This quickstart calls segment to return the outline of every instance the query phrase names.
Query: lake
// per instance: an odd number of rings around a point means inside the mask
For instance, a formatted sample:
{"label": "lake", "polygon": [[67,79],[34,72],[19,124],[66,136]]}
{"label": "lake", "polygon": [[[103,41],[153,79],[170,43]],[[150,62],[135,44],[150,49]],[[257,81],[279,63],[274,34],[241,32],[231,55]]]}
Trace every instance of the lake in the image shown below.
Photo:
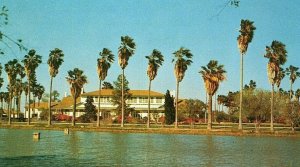
{"label": "lake", "polygon": [[63,131],[54,131],[40,130],[41,135],[41,139],[37,141],[33,139],[32,133],[37,130],[5,129],[0,129],[0,166],[213,166],[226,166],[230,167],[235,166],[291,166],[300,167],[300,138],[292,137],[274,137],[236,136],[187,135],[151,134],[114,133],[94,132],[71,132],[66,136]]}

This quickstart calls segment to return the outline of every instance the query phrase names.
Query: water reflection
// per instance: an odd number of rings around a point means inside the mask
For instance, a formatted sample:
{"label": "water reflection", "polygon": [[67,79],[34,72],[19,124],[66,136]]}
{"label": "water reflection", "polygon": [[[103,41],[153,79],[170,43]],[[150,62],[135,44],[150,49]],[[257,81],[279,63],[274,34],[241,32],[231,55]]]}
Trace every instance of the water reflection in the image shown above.
{"label": "water reflection", "polygon": [[201,166],[300,166],[300,143],[298,138],[282,137],[244,137],[222,136],[205,136],[154,134],[129,134],[86,132],[71,132],[70,135],[66,135],[61,131],[41,131],[41,138],[38,142],[32,141],[32,135],[33,131],[28,130],[0,129],[0,166],[104,166]]}

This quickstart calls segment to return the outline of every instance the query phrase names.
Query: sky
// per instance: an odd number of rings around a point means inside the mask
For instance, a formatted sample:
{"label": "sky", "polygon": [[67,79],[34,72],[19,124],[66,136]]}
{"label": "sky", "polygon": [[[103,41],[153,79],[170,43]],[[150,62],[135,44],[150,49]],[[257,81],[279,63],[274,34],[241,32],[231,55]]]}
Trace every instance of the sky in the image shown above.
{"label": "sky", "polygon": [[[96,61],[99,56],[99,52],[104,48],[109,48],[115,55],[115,60],[108,72],[106,81],[113,82],[122,71],[117,61],[117,53],[121,36],[128,35],[133,38],[136,44],[135,54],[129,59],[129,63],[125,70],[130,89],[148,89],[148,76],[146,75],[147,63],[145,56],[150,55],[153,49],[159,49],[164,56],[165,61],[158,71],[158,75],[152,83],[152,90],[165,93],[167,89],[172,90],[176,88],[175,77],[173,72],[174,66],[172,62],[174,52],[181,47],[189,48],[193,56],[193,64],[189,66],[184,78],[180,85],[179,98],[194,98],[205,100],[205,90],[203,80],[199,73],[201,66],[205,66],[211,60],[216,60],[223,65],[227,73],[227,79],[220,84],[217,94],[226,94],[230,91],[238,91],[240,86],[240,57],[237,42],[241,19],[248,19],[254,22],[256,28],[253,39],[244,58],[244,85],[251,80],[256,81],[257,87],[268,90],[272,89],[267,78],[267,59],[263,57],[265,52],[265,47],[275,40],[283,42],[288,52],[288,57],[284,67],[291,65],[300,67],[299,55],[300,41],[300,9],[300,1],[266,0],[241,0],[239,7],[229,6],[224,7],[229,0],[121,0],[31,0],[0,0],[0,6],[6,5],[9,10],[9,25],[3,28],[3,32],[16,39],[21,38],[27,48],[36,50],[37,54],[41,55],[43,63],[37,69],[37,81],[45,86],[46,92],[49,92],[49,75],[47,61],[50,50],[57,48],[62,49],[65,55],[63,64],[59,69],[59,73],[53,82],[53,89],[59,91],[61,95],[69,94],[69,86],[65,79],[68,71],[77,67],[83,70],[88,79],[88,83],[83,87],[86,92],[97,90],[99,81],[96,70]],[[7,54],[1,57],[0,61],[3,65],[13,58],[22,60],[26,52],[21,52],[16,48],[11,49],[5,48]],[[287,76],[282,82],[282,88],[286,90],[290,88]],[[300,88],[300,78],[293,85],[294,90]],[[1,77],[7,78],[6,72]],[[2,92],[7,87],[3,85]]]}

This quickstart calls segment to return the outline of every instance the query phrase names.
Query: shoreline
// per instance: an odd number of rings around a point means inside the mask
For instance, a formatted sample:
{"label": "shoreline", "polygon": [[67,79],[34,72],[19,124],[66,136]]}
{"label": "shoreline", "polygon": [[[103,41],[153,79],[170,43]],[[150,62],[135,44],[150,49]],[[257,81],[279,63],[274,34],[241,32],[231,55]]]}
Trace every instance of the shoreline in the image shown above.
{"label": "shoreline", "polygon": [[133,127],[123,127],[125,128],[117,127],[106,127],[102,126],[98,127],[77,125],[74,128],[70,125],[54,125],[50,126],[37,124],[38,125],[21,125],[15,124],[9,125],[5,124],[1,124],[0,129],[19,129],[42,130],[49,130],[64,131],[64,129],[68,128],[70,132],[74,131],[91,132],[99,132],[122,133],[130,133],[153,134],[172,134],[177,135],[175,134],[192,135],[205,135],[228,136],[263,136],[286,137],[295,137],[300,138],[299,132],[293,132],[290,130],[281,130],[272,132],[265,130],[261,130],[257,132],[254,130],[241,130],[228,128],[220,129],[214,129],[210,130],[204,129],[180,128],[177,129],[168,127],[156,128]]}

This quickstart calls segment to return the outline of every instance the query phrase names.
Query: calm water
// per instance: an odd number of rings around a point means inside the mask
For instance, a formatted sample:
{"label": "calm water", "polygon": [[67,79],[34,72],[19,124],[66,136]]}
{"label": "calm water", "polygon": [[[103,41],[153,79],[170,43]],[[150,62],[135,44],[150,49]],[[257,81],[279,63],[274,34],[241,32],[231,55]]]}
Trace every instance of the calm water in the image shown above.
{"label": "calm water", "polygon": [[71,132],[70,135],[66,135],[61,131],[41,131],[41,139],[35,142],[32,138],[33,130],[0,129],[0,166],[230,166],[291,166],[300,167],[300,139],[291,137],[244,137],[222,136],[208,136],[149,134],[129,134],[90,132]]}

